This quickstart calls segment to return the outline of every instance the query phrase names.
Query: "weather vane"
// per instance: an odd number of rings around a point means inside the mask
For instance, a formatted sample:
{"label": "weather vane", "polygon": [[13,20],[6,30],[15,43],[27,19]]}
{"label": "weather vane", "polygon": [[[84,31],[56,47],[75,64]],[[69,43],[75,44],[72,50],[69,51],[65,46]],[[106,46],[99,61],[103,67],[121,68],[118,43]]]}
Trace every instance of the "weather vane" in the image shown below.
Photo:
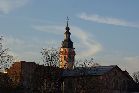
{"label": "weather vane", "polygon": [[69,21],[69,17],[67,15],[67,21]]}

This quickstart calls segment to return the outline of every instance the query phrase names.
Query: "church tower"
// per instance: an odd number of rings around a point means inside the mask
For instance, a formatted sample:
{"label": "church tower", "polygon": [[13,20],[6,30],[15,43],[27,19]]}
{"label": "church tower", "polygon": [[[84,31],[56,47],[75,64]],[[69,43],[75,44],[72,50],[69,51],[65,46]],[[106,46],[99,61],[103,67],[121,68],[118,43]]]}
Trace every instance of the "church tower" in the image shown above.
{"label": "church tower", "polygon": [[68,69],[72,69],[74,64],[75,57],[75,53],[74,49],[76,48],[73,48],[73,43],[70,38],[71,33],[69,31],[70,29],[68,25],[68,20],[69,20],[67,17],[67,25],[65,29],[66,31],[64,34],[64,41],[62,41],[62,47],[60,49],[60,68]]}

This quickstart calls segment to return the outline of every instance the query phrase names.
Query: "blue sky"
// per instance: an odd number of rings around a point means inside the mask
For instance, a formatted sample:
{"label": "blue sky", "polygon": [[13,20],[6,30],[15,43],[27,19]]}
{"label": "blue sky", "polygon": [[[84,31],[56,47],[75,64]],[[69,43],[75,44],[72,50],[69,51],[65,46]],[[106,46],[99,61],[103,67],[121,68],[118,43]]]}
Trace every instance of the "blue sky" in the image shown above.
{"label": "blue sky", "polygon": [[76,58],[89,58],[93,57],[98,64],[105,65],[117,65],[123,69],[128,71],[131,73],[139,70],[139,42],[138,44],[139,38],[139,11],[138,13],[139,5],[139,0],[0,0],[0,35],[4,36],[4,42],[6,47],[10,48],[12,54],[19,60],[33,61],[40,60],[41,56],[40,52],[42,48],[55,47],[60,47],[62,39],[64,38],[63,34],[65,30],[66,21],[66,17],[69,16],[70,20],[69,21],[72,41],[74,42],[74,46],[76,50]]}

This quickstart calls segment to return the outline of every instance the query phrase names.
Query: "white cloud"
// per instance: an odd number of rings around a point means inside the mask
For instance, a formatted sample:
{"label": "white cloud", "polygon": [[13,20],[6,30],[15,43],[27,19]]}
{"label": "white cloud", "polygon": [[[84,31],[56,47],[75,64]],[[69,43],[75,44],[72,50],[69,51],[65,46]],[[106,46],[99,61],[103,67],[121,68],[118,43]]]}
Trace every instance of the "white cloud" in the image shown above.
{"label": "white cloud", "polygon": [[85,13],[81,13],[83,14],[78,15],[78,17],[84,20],[86,20],[99,23],[108,24],[112,25],[121,26],[132,27],[139,28],[139,24],[134,23],[126,21],[126,20],[116,18],[110,17],[106,17],[95,14],[89,15]]}
{"label": "white cloud", "polygon": [[29,2],[29,0],[0,0],[0,12],[2,12],[6,14],[15,9],[23,6]]}
{"label": "white cloud", "polygon": [[103,54],[102,56],[98,56],[96,60],[99,64],[104,65],[117,65],[123,70],[127,70],[130,74],[131,76],[133,72],[139,71],[139,56],[138,55],[134,56],[133,55],[129,55],[126,53],[124,53],[120,51],[119,52],[117,51],[112,51],[110,54],[110,51],[108,55],[108,52]]}
{"label": "white cloud", "polygon": [[[88,31],[85,31],[82,29],[78,27],[72,26],[71,29],[71,33],[73,37],[74,35],[75,39],[76,37],[78,41],[77,41],[78,43],[75,42],[74,44],[78,45],[76,48],[76,50],[81,49],[79,48],[84,48],[80,51],[76,51],[79,52],[77,54],[77,56],[81,58],[84,57],[90,57],[94,55],[102,50],[102,47],[100,43],[96,41],[95,41],[93,37],[86,32]],[[33,26],[34,29],[40,31],[44,31],[48,33],[51,33],[59,35],[63,35],[64,31],[64,28],[66,27],[62,26],[57,26],[53,25],[49,26],[48,25],[46,26]]]}
{"label": "white cloud", "polygon": [[124,64],[126,64],[126,68],[130,69],[131,72],[132,70],[132,73],[138,71],[139,71],[139,56],[131,56],[127,57],[124,57]]}
{"label": "white cloud", "polygon": [[[40,53],[42,47],[39,45],[43,45],[39,43],[41,42],[31,40],[29,41],[22,40],[18,38],[15,38],[11,36],[7,36],[9,37],[5,37],[3,42],[5,47],[10,49],[9,53],[13,55],[16,60],[20,60],[31,61],[38,61],[40,57],[41,54]],[[36,46],[37,45],[39,46]]]}
{"label": "white cloud", "polygon": [[41,58],[42,57],[40,51],[41,53],[41,49],[44,48],[52,48],[50,47],[58,48],[54,46],[58,46],[58,43],[56,41],[52,40],[51,41],[45,40],[40,37],[41,38],[31,38],[28,40],[25,38],[19,38],[11,36],[8,36],[4,35],[4,37],[3,44],[4,48],[9,48],[9,54],[13,55],[16,60],[31,61],[39,62],[42,61]]}

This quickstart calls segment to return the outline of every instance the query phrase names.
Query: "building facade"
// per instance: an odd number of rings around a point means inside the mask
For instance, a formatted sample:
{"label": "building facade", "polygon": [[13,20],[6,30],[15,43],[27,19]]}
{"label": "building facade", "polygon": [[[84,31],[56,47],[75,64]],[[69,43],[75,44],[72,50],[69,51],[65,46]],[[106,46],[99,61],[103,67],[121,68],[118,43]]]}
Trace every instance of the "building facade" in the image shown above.
{"label": "building facade", "polygon": [[63,71],[63,93],[134,93],[132,92],[136,90],[136,84],[131,76],[126,71],[122,71],[118,66],[114,65],[115,66],[102,66],[87,68],[78,68],[71,70],[67,70]]}
{"label": "building facade", "polygon": [[21,61],[19,62],[15,62],[7,71],[8,76],[11,78],[15,86],[22,86],[27,88],[30,87],[30,83],[32,78],[32,74],[33,74],[37,66],[38,65],[34,62],[31,62]]}
{"label": "building facade", "polygon": [[[122,71],[119,67],[115,65],[110,66],[106,66],[86,67],[77,67],[73,69],[63,69],[56,67],[46,66],[42,65],[38,65],[33,62],[29,62],[21,61],[22,62],[17,62],[13,64],[11,68],[7,70],[7,74],[12,80],[16,86],[18,86],[22,87],[21,92],[21,93],[129,93],[133,93],[133,91],[139,91],[137,88],[136,84],[133,79],[128,73],[127,71]],[[20,93],[20,92],[16,92],[19,93]]]}

